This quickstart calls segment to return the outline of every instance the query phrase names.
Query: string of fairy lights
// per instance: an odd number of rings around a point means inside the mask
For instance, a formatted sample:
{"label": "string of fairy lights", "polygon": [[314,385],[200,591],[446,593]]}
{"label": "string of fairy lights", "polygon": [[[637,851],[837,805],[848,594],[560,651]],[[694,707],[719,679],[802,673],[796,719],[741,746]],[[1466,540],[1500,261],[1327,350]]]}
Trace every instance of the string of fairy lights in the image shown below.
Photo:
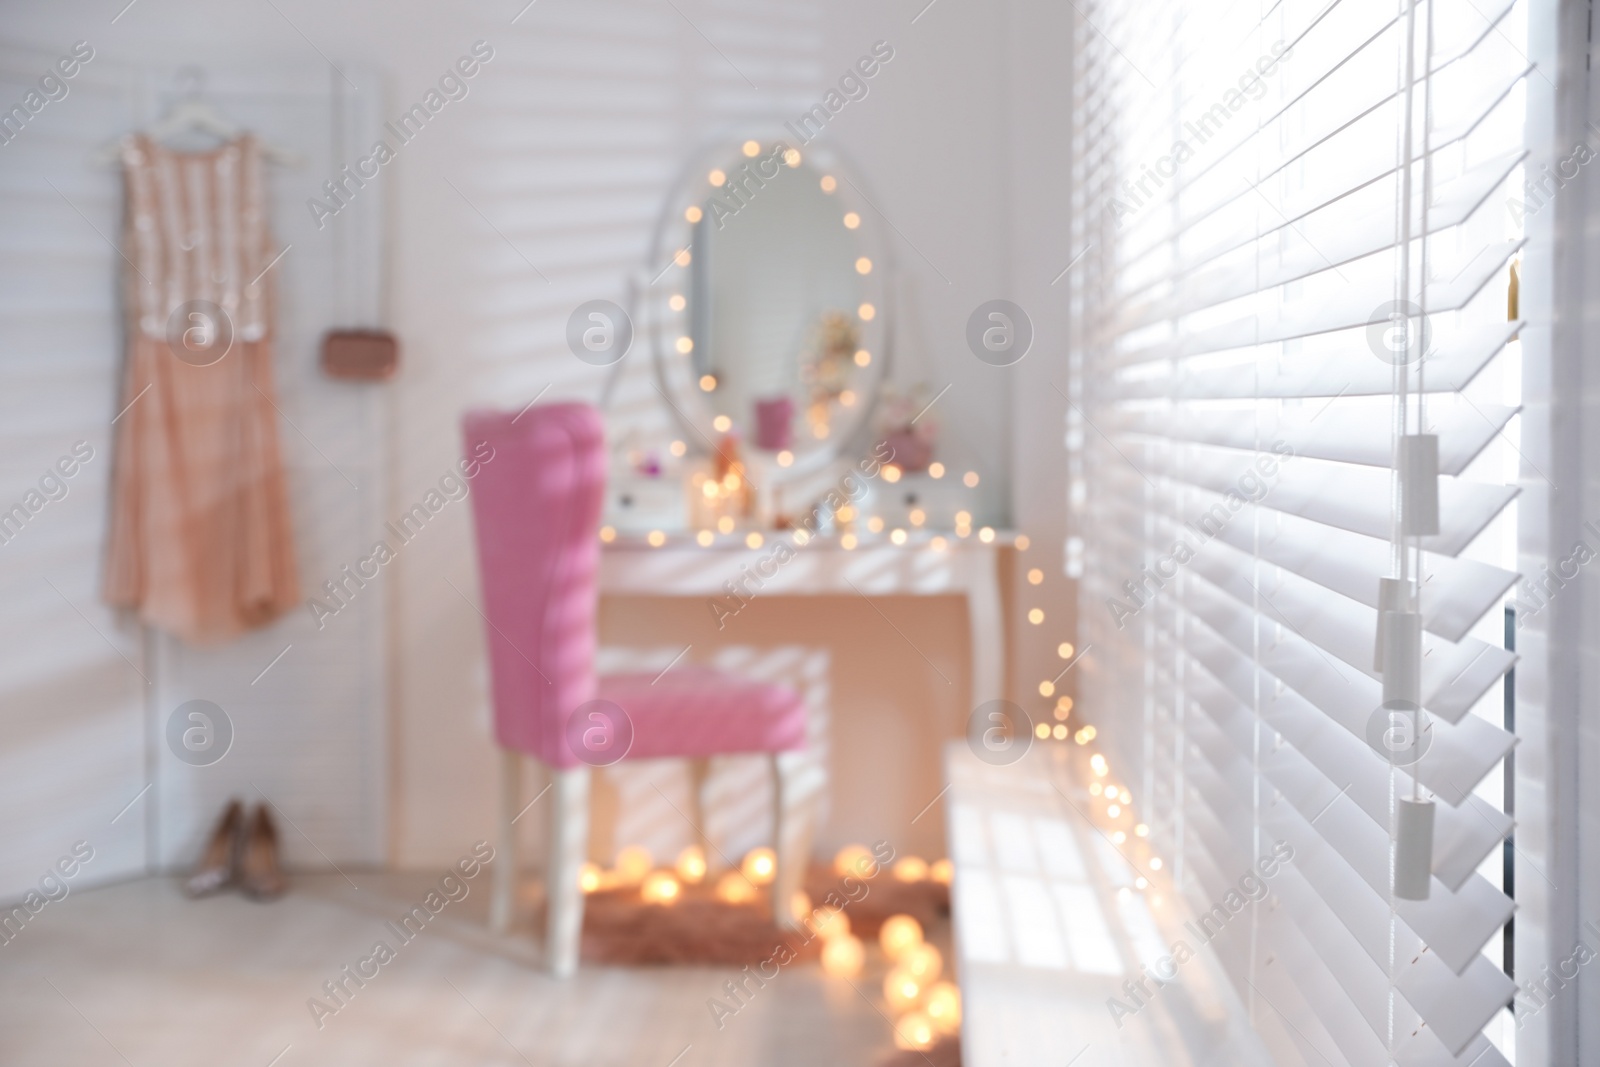
{"label": "string of fairy lights", "polygon": [[[697,844],[683,848],[670,866],[658,866],[649,848],[632,844],[619,850],[611,869],[585,862],[579,876],[584,893],[631,892],[642,905],[671,909],[708,881],[714,898],[725,905],[760,908],[777,873],[777,859],[773,849],[763,846],[747,851],[737,866],[712,877],[704,849]],[[943,953],[927,941],[920,921],[903,912],[886,918],[878,929],[877,945],[887,969],[882,984],[884,1003],[891,1013],[895,1045],[902,1049],[924,1051],[960,1031],[961,998],[958,986],[944,976]],[[803,889],[789,899],[791,914],[813,938],[821,938],[820,966],[825,976],[845,983],[862,975],[868,961],[868,946],[853,930],[847,905],[816,904]],[[930,862],[913,854],[898,858],[886,872],[893,881],[905,886],[929,882],[949,887],[954,873],[950,859],[943,858]],[[832,863],[833,874],[871,881],[883,872],[872,851],[859,843],[840,848]]]}

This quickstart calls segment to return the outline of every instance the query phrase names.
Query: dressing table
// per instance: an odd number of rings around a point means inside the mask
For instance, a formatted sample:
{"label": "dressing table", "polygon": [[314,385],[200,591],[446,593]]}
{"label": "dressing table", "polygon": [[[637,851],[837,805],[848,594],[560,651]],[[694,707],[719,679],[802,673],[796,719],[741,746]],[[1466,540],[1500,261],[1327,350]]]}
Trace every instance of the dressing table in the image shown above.
{"label": "dressing table", "polygon": [[[772,531],[755,548],[738,536],[722,536],[706,547],[692,535],[657,537],[618,534],[603,547],[599,579],[600,595],[651,595],[705,599],[707,612],[734,623],[723,612],[737,611],[739,605],[725,585],[746,575],[753,598],[828,595],[874,597],[890,595],[961,596],[967,601],[972,668],[968,708],[1003,695],[1004,637],[997,566],[1001,549],[1016,546],[1016,536],[994,531],[990,540],[917,532],[898,545],[886,537],[867,537],[854,544],[838,536],[805,538],[805,544],[794,544],[795,531]],[[781,565],[774,565],[774,546],[780,538],[793,545],[793,556]],[[760,571],[765,560],[770,578]]]}

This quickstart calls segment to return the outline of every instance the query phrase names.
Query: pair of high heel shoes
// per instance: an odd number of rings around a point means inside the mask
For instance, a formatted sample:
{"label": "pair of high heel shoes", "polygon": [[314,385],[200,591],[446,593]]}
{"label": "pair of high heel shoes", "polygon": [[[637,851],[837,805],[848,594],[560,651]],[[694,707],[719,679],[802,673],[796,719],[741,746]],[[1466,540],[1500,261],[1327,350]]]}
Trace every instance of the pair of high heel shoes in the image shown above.
{"label": "pair of high heel shoes", "polygon": [[243,804],[233,799],[224,811],[195,869],[183,886],[190,897],[204,897],[235,886],[252,899],[260,901],[270,900],[282,895],[288,885],[280,867],[277,831],[265,805],[258,805],[247,826]]}

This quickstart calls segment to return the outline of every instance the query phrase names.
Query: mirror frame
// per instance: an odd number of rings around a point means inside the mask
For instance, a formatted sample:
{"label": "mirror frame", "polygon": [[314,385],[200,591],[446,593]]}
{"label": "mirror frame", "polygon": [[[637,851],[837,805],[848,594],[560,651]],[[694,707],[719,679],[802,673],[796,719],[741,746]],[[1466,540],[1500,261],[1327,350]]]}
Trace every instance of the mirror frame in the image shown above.
{"label": "mirror frame", "polygon": [[[689,449],[699,455],[712,456],[717,432],[712,425],[715,413],[702,390],[672,363],[682,355],[668,345],[669,336],[679,336],[690,309],[672,310],[668,304],[671,294],[688,292],[683,273],[692,261],[692,226],[685,213],[692,205],[702,210],[719,189],[708,180],[712,170],[757,164],[784,150],[795,151],[786,141],[728,137],[702,144],[678,173],[655,225],[645,272],[635,296],[650,340],[656,383]],[[854,211],[862,221],[855,230],[858,254],[871,260],[871,272],[860,276],[864,303],[873,306],[873,318],[861,322],[861,347],[871,353],[862,400],[848,416],[837,420],[838,431],[808,449],[790,449],[793,459],[789,466],[763,460],[768,480],[785,482],[827,467],[849,451],[863,449],[892,363],[894,334],[892,305],[894,266],[879,215],[857,171],[835,148],[814,143],[801,148],[795,168],[808,167],[817,177],[834,176],[835,188],[822,192],[839,203],[841,222],[845,213]],[[758,455],[749,437],[748,414],[735,424],[746,431],[745,456]],[[752,157],[746,149],[751,143],[759,147]]]}

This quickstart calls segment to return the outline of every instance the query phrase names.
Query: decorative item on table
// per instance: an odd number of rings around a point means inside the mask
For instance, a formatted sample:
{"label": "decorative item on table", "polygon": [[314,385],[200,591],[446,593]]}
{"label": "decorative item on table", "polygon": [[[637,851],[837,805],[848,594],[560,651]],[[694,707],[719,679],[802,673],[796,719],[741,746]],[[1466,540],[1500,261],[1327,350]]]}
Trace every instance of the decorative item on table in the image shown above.
{"label": "decorative item on table", "polygon": [[756,433],[756,447],[767,451],[776,452],[789,449],[792,443],[792,425],[794,406],[793,399],[785,394],[755,401]]}
{"label": "decorative item on table", "polygon": [[894,451],[893,465],[903,472],[920,472],[927,469],[932,461],[939,432],[939,422],[927,409],[936,397],[925,386],[919,385],[906,392],[888,386],[883,391],[877,421],[878,433]]}
{"label": "decorative item on table", "polygon": [[831,434],[832,407],[835,402],[850,407],[855,401],[855,393],[849,388],[855,369],[854,354],[859,347],[860,327],[854,315],[843,311],[829,310],[819,316],[801,356],[799,376],[809,395],[806,416],[812,436],[821,441]]}
{"label": "decorative item on table", "polygon": [[741,451],[738,432],[729,430],[718,439],[708,465],[690,474],[690,498],[694,525],[703,530],[716,530],[726,534],[755,511],[755,496]]}

